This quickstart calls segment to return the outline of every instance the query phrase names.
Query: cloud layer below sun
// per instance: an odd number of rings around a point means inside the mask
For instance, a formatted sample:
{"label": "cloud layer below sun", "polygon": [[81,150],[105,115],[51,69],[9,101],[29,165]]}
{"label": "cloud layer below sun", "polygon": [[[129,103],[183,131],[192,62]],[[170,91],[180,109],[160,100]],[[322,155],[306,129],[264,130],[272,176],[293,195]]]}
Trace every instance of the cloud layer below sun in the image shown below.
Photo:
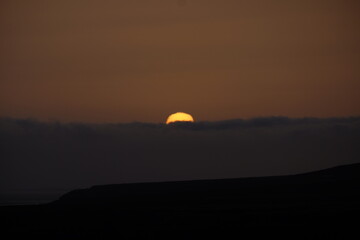
{"label": "cloud layer below sun", "polygon": [[219,122],[177,123],[171,125],[143,123],[115,124],[95,124],[77,123],[69,124],[40,122],[33,120],[11,119],[0,119],[1,160],[0,165],[0,192],[18,189],[40,189],[63,188],[70,189],[102,184],[199,179],[210,179],[273,175],[292,174],[339,165],[358,162],[360,158],[360,118],[306,119],[291,119],[284,117],[273,117],[245,120],[231,120]]}

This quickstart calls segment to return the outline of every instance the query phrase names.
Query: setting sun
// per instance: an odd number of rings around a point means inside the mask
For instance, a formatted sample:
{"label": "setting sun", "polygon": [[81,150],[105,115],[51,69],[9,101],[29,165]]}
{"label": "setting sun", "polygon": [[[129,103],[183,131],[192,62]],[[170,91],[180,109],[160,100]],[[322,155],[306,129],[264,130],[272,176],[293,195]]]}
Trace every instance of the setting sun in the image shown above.
{"label": "setting sun", "polygon": [[194,122],[194,121],[193,117],[189,114],[182,112],[176,112],[178,113],[171,114],[167,119],[166,124],[170,124],[171,123],[180,121],[181,122]]}

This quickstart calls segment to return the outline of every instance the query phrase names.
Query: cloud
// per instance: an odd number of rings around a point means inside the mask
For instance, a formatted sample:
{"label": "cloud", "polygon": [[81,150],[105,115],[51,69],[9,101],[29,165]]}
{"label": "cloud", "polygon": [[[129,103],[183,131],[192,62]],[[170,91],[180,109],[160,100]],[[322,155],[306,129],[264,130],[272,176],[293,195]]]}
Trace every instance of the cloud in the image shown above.
{"label": "cloud", "polygon": [[70,189],[102,184],[136,182],[226,178],[272,175],[292,174],[344,164],[358,162],[360,158],[360,117],[318,119],[312,118],[294,119],[283,117],[270,117],[268,118],[243,119],[214,122],[180,123],[169,125],[145,123],[111,124],[99,124],[44,122],[33,120],[2,118],[0,122],[0,192],[16,189],[40,189],[63,188]]}

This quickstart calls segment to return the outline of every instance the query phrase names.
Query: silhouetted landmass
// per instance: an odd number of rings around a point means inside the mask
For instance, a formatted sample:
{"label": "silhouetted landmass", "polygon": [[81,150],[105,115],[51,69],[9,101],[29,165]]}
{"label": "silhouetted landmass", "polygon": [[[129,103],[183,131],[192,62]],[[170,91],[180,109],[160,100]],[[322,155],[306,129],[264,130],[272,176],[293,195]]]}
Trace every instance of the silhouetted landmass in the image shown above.
{"label": "silhouetted landmass", "polygon": [[50,239],[103,239],[104,237],[122,239],[206,239],[213,237],[220,239],[260,238],[303,239],[359,239],[360,197],[360,164],[353,164],[300,175],[234,179],[185,181],[181,182],[146,183],[97,186],[91,188],[69,192],[53,203],[35,206],[23,206],[1,207],[3,234],[26,237],[44,237]]}

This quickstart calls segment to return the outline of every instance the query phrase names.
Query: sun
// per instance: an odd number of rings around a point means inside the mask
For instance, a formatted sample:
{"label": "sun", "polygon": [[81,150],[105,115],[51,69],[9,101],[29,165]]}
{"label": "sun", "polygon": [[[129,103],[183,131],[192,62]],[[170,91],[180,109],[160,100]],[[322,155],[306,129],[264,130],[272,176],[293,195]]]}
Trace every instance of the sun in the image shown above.
{"label": "sun", "polygon": [[182,112],[176,112],[178,113],[171,114],[167,119],[166,124],[168,124],[176,122],[194,122],[194,118],[189,114]]}

